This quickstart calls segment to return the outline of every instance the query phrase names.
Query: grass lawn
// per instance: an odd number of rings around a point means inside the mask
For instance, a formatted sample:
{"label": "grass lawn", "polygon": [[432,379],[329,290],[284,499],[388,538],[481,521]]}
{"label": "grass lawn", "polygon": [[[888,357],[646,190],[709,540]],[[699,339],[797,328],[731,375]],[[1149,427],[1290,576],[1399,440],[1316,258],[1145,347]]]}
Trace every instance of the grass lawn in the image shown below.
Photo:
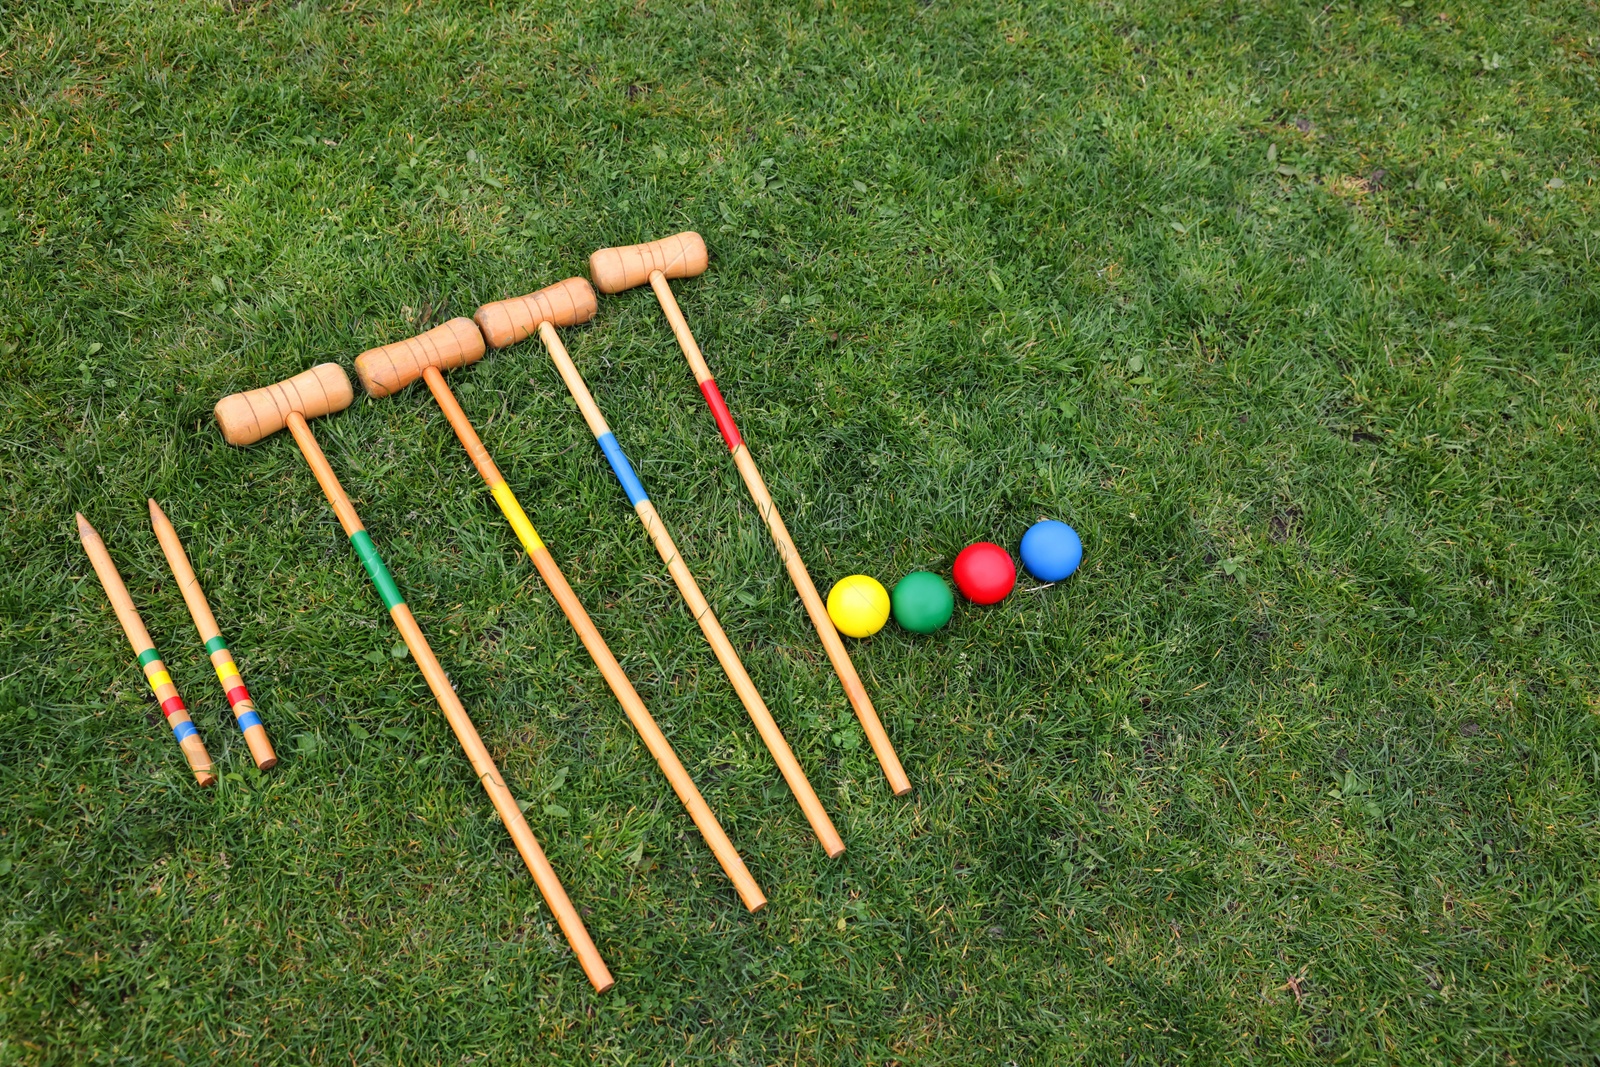
{"label": "grass lawn", "polygon": [[[70,0],[0,8],[0,1063],[1173,1064],[1183,1062],[1593,1063],[1600,1054],[1600,486],[1592,466],[1600,425],[1600,15],[1593,1],[1326,3],[595,0],[589,3]],[[1071,521],[1088,547],[1082,571],[916,637],[893,626],[851,648],[916,789],[893,799],[649,291],[612,296],[566,342],[847,843],[837,862],[820,850],[539,344],[527,341],[450,375],[464,408],[772,902],[748,916],[596,672],[421,384],[312,425],[619,982],[593,995],[288,435],[232,449],[209,416],[218,399],[583,272],[594,248],[701,231],[713,263],[675,290],[817,581],[943,570],[970,540],[1016,541],[1039,516]],[[214,790],[196,789],[77,541],[75,509],[100,528],[221,771]],[[177,524],[284,762],[255,772],[147,522],[147,495]]]}

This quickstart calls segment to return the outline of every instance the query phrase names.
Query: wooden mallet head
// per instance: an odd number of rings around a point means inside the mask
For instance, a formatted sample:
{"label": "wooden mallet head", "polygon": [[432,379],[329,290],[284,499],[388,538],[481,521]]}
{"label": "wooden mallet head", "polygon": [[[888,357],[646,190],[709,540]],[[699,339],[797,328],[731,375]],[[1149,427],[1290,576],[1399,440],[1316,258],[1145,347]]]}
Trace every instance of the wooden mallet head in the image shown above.
{"label": "wooden mallet head", "polygon": [[270,386],[228,395],[217,403],[214,414],[227,442],[237,447],[252,444],[284,428],[292,412],[309,419],[344,410],[353,400],[353,391],[347,375],[337,363],[322,364]]}
{"label": "wooden mallet head", "polygon": [[420,378],[428,366],[449,370],[475,362],[483,356],[486,350],[483,336],[472,320],[465,317],[456,317],[422,334],[403,341],[365,351],[355,361],[356,373],[367,393],[376,398],[386,397]]}
{"label": "wooden mallet head", "polygon": [[541,323],[548,322],[557,327],[580,324],[592,319],[597,309],[597,298],[588,281],[580,277],[573,277],[527,295],[486,304],[476,311],[473,318],[484,340],[490,347],[498,349],[517,343],[537,331]]}
{"label": "wooden mallet head", "polygon": [[692,230],[654,241],[628,246],[601,249],[590,256],[590,277],[601,292],[612,294],[646,283],[653,272],[659,270],[666,279],[698,276],[708,268],[708,253],[702,237]]}

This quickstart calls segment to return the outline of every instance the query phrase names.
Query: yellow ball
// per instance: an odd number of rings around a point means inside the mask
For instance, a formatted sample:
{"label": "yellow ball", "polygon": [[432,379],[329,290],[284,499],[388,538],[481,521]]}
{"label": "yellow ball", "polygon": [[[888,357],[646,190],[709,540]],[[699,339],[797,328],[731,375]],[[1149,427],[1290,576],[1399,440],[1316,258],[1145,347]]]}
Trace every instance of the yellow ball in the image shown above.
{"label": "yellow ball", "polygon": [[857,574],[842,579],[833,586],[828,595],[827,608],[830,618],[841,633],[857,638],[869,637],[882,629],[889,617],[891,605],[889,595],[881,584],[869,576]]}

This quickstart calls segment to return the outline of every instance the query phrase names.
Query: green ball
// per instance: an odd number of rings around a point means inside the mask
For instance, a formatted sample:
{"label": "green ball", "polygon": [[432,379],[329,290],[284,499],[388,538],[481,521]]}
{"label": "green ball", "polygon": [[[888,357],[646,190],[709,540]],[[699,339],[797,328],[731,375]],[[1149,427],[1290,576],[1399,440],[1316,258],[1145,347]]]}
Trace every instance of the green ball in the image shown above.
{"label": "green ball", "polygon": [[931,633],[943,627],[951,618],[954,605],[953,597],[944,580],[934,573],[919,571],[908,574],[897,583],[891,595],[892,615],[902,628],[915,633]]}

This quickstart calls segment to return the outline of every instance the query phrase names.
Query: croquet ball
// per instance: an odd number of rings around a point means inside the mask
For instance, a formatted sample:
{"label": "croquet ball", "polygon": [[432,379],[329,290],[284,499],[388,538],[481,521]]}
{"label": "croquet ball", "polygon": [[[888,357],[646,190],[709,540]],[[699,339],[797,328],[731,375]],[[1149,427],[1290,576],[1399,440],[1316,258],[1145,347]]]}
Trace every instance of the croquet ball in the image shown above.
{"label": "croquet ball", "polygon": [[1010,593],[1015,584],[1015,567],[1009,554],[1001,547],[991,542],[978,542],[965,547],[955,559],[952,570],[954,582],[963,595],[975,603],[984,605],[996,603]]}
{"label": "croquet ball", "polygon": [[952,595],[945,581],[937,575],[924,571],[917,571],[907,575],[898,582],[891,595],[892,611],[896,622],[907,631],[924,634],[931,633],[943,627],[951,618],[954,604]]}
{"label": "croquet ball", "polygon": [[1081,540],[1075,530],[1065,523],[1054,520],[1043,520],[1032,526],[1021,539],[1020,552],[1023,565],[1034,578],[1046,582],[1057,582],[1071,575],[1080,565],[1083,552]]}
{"label": "croquet ball", "polygon": [[885,625],[890,613],[890,599],[882,584],[869,576],[857,574],[843,578],[832,587],[827,598],[827,608],[830,618],[839,631],[851,637],[862,638],[875,634]]}

